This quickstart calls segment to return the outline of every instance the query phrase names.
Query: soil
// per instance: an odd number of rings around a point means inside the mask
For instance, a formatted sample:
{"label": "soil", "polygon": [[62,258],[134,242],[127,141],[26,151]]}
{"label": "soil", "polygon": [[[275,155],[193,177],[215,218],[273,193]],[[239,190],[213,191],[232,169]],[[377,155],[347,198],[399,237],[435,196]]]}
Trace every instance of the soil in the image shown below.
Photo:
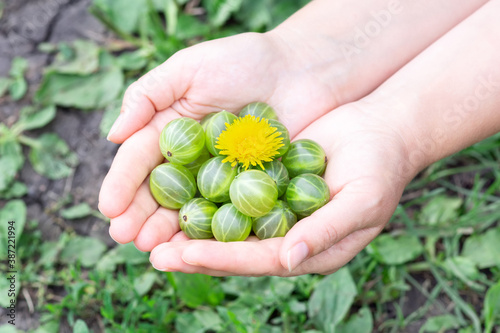
{"label": "soil", "polygon": [[[99,126],[102,116],[102,111],[83,112],[78,110],[58,108],[56,119],[41,131],[31,131],[28,135],[36,136],[43,132],[55,132],[67,142],[71,149],[78,154],[80,162],[72,177],[65,179],[52,181],[41,176],[33,170],[29,163],[25,163],[19,178],[28,185],[28,194],[23,198],[28,208],[28,220],[37,220],[43,240],[57,241],[62,231],[72,229],[81,235],[87,235],[98,238],[110,246],[115,244],[108,234],[108,224],[100,219],[92,217],[71,221],[64,221],[54,208],[60,205],[70,195],[69,205],[85,202],[97,209],[98,193],[103,179],[110,166],[118,146],[108,141],[100,134]],[[38,44],[45,42],[55,43],[72,41],[76,39],[90,39],[102,44],[109,35],[104,28],[87,10],[91,0],[29,0],[7,0],[0,23],[0,76],[7,76],[12,60],[15,56],[21,56],[28,60],[29,68],[25,76],[28,80],[29,90],[26,96],[18,102],[13,102],[7,97],[0,100],[0,120],[8,126],[15,122],[22,107],[28,105],[41,79],[43,68],[50,63],[51,56],[38,50]],[[20,330],[34,329],[39,326],[39,316],[36,312],[30,313],[25,293],[21,292],[18,298],[16,321],[16,328]],[[0,311],[0,325],[6,322],[5,311],[2,307]],[[62,325],[61,332],[72,331],[69,327]],[[57,294],[65,291],[50,291]],[[98,326],[93,331],[101,331]]]}
{"label": "soil", "polygon": [[[78,110],[59,108],[56,119],[42,131],[53,131],[63,138],[78,155],[80,162],[72,178],[52,181],[38,175],[27,162],[20,174],[20,179],[28,185],[28,194],[24,198],[28,208],[28,220],[37,220],[44,240],[56,241],[63,230],[73,229],[79,234],[99,238],[111,247],[115,243],[109,236],[107,223],[94,217],[71,221],[64,221],[53,208],[58,206],[66,198],[71,195],[70,205],[85,202],[96,208],[98,203],[98,193],[103,179],[117,150],[117,146],[101,136],[99,129],[102,111],[84,112]],[[19,110],[24,106],[28,105],[41,79],[43,68],[50,63],[50,56],[38,50],[38,45],[43,42],[55,43],[83,38],[90,39],[102,44],[110,37],[109,33],[87,10],[92,0],[6,0],[0,24],[0,76],[7,76],[13,57],[22,56],[29,61],[29,69],[26,75],[29,85],[29,92],[21,101],[13,102],[8,98],[0,99],[0,120],[8,125],[12,124],[17,119]],[[28,306],[26,293],[33,294],[28,290],[21,292],[18,301],[16,321],[16,328],[20,330],[34,329],[39,326],[40,316]],[[412,288],[407,294],[408,299],[403,305],[403,313],[407,315],[425,303],[426,298],[419,292]],[[404,329],[407,332],[416,332],[425,323],[425,318]],[[0,325],[6,323],[5,310],[0,308]],[[102,326],[95,320],[91,329],[96,332],[102,331]],[[62,323],[61,332],[71,332],[72,330],[67,323]],[[419,277],[418,280],[424,285],[430,281],[424,277]],[[387,319],[396,317],[396,312],[388,311]],[[64,290],[50,290],[54,294],[64,295]],[[451,304],[448,299],[440,299],[445,307]],[[440,312],[432,310],[426,315],[436,315]],[[32,135],[40,134],[33,130]],[[433,286],[428,286],[429,291]]]}

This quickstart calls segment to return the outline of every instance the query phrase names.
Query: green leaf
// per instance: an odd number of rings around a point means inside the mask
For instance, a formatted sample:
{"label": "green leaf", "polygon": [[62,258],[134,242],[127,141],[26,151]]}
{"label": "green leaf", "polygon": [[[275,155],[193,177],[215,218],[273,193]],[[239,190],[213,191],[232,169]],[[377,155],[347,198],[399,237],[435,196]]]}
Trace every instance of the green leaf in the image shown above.
{"label": "green leaf", "polygon": [[398,265],[406,263],[415,259],[423,253],[424,248],[418,238],[410,235],[395,236],[388,234],[381,234],[367,246],[366,251],[380,262],[390,265]]}
{"label": "green leaf", "polygon": [[86,75],[97,71],[99,66],[99,59],[100,47],[93,42],[88,40],[75,40],[72,45],[72,54],[69,56],[63,52],[58,53],[54,61],[49,68],[58,73],[73,74]]}
{"label": "green leaf", "polygon": [[247,307],[238,307],[229,305],[224,307],[219,305],[216,310],[224,323],[224,328],[227,328],[227,331],[234,332],[245,333],[250,331],[249,326],[250,322],[254,328],[256,324],[261,324],[255,322],[255,318],[252,318],[251,312],[254,312],[254,310]]}
{"label": "green leaf", "polygon": [[166,23],[167,27],[166,28],[167,34],[172,35],[176,34],[177,26],[177,21],[179,10],[175,0],[166,0],[164,13],[166,18]]}
{"label": "green leaf", "polygon": [[0,157],[7,157],[7,156],[15,162],[15,168],[16,172],[20,170],[24,164],[24,156],[22,152],[22,148],[18,141],[13,137],[8,137],[6,138],[0,138]]}
{"label": "green leaf", "polygon": [[469,286],[475,288],[479,290],[483,290],[485,288],[483,286],[473,281],[480,277],[480,273],[476,266],[474,262],[468,258],[460,256],[455,256],[446,259],[443,263],[443,267],[449,272],[454,275]]}
{"label": "green leaf", "polygon": [[210,32],[210,28],[207,24],[203,24],[198,18],[182,13],[178,17],[177,25],[177,29],[176,36],[180,39],[186,40],[189,39],[202,36],[207,36]]}
{"label": "green leaf", "polygon": [[79,319],[78,319],[73,327],[73,333],[89,333],[89,329],[85,322],[83,320]]}
{"label": "green leaf", "polygon": [[256,0],[252,1],[247,1],[243,2],[242,10],[241,10],[236,13],[236,17],[241,20],[248,29],[252,31],[257,31],[263,28],[271,25],[272,21],[272,14],[269,9],[272,4],[272,0]]}
{"label": "green leaf", "polygon": [[40,110],[32,106],[23,107],[20,111],[18,125],[22,130],[29,130],[41,128],[48,124],[55,118],[56,114],[56,108],[54,105],[50,105]]}
{"label": "green leaf", "polygon": [[118,245],[106,253],[98,263],[95,268],[99,271],[111,272],[115,270],[117,265],[126,263],[132,265],[136,265],[145,263],[149,262],[149,258],[148,254],[140,251],[135,247],[133,243],[130,243],[122,245]]}
{"label": "green leaf", "polygon": [[176,315],[175,324],[176,332],[195,333],[202,333],[206,332],[204,323],[198,322],[192,312],[181,312]]}
{"label": "green leaf", "polygon": [[461,198],[455,197],[454,198],[443,195],[439,195],[432,198],[422,209],[421,213],[419,217],[419,223],[424,225],[439,226],[448,224],[452,223],[456,221],[459,215],[459,210],[463,202]]}
{"label": "green leaf", "polygon": [[149,50],[143,49],[139,49],[132,52],[127,52],[120,54],[117,58],[117,65],[121,67],[122,69],[127,70],[140,70],[146,66],[151,55]]}
{"label": "green leaf", "polygon": [[[122,71],[119,67],[111,65],[95,73],[82,76],[83,75],[64,74],[51,71],[45,75],[39,88],[35,95],[35,101],[45,105],[50,104],[54,104],[67,107],[73,107],[86,110],[97,109],[103,108],[116,99],[123,87],[123,83],[124,79]],[[102,56],[100,61],[107,61],[106,56]]]}
{"label": "green leaf", "polygon": [[0,137],[0,193],[0,197],[8,198],[13,196],[15,193],[19,193],[19,186],[16,188],[12,188],[16,174],[22,167],[24,163],[24,157],[21,146],[17,141],[15,137],[11,137],[9,130],[6,137]]}
{"label": "green leaf", "polygon": [[55,319],[56,320],[51,320],[47,322],[45,322],[32,332],[35,333],[48,333],[59,332],[60,323],[59,320]]}
{"label": "green leaf", "polygon": [[424,325],[420,328],[419,333],[428,332],[439,332],[444,333],[449,330],[456,329],[460,327],[459,323],[459,319],[452,315],[446,314],[444,315],[440,315],[428,318]]}
{"label": "green leaf", "polygon": [[134,284],[134,289],[138,294],[138,295],[142,296],[149,292],[149,291],[152,287],[155,281],[157,276],[157,272],[147,272],[135,278],[134,281],[133,286]]}
{"label": "green leaf", "polygon": [[282,22],[308,3],[311,1],[309,0],[282,0],[278,1],[274,1],[274,6],[271,8],[273,21],[267,28],[269,29],[273,28]]}
{"label": "green leaf", "polygon": [[345,317],[352,305],[357,292],[355,284],[348,268],[345,267],[340,269],[335,273],[324,278],[318,283],[308,302],[308,314],[317,328],[326,332],[334,332],[336,325]]}
{"label": "green leaf", "polygon": [[25,75],[24,74],[28,67],[28,61],[25,59],[21,57],[14,57],[12,61],[11,68],[9,72],[9,75],[14,78],[21,78]]}
{"label": "green leaf", "polygon": [[[0,333],[15,333],[22,332],[17,330],[16,330],[15,326],[14,326],[10,324],[0,325]],[[6,320],[10,320],[10,317],[6,317],[9,318]],[[0,8],[2,6],[1,2],[0,4]]]}
{"label": "green leaf", "polygon": [[12,100],[16,101],[19,100],[26,94],[28,87],[26,80],[22,77],[18,77],[13,81],[9,87],[9,93],[12,99]]}
{"label": "green leaf", "polygon": [[0,97],[3,97],[9,88],[12,83],[12,80],[9,78],[4,77],[0,77]]}
{"label": "green leaf", "polygon": [[239,10],[244,0],[203,0],[202,3],[204,8],[206,8],[209,20],[209,24],[213,26],[218,27],[222,26],[229,19],[231,15]]}
{"label": "green leaf", "polygon": [[101,241],[96,238],[76,236],[68,242],[68,243],[61,252],[60,257],[60,261],[67,264],[72,263],[79,261],[83,267],[90,267],[95,265],[99,260],[106,249],[106,245]]}
{"label": "green leaf", "polygon": [[175,288],[180,298],[188,307],[195,308],[203,304],[218,305],[224,299],[224,294],[220,286],[219,280],[203,274],[194,274],[172,273],[172,276],[175,282]]}
{"label": "green leaf", "polygon": [[494,285],[489,288],[486,294],[484,301],[483,310],[483,314],[485,321],[485,328],[486,326],[485,332],[492,332],[494,325],[500,325],[500,281]]}
{"label": "green leaf", "polygon": [[203,333],[209,331],[221,331],[223,322],[219,315],[213,310],[208,309],[206,310],[196,310],[192,312],[179,312],[176,317],[175,327],[177,332],[188,333]]}
{"label": "green leaf", "polygon": [[58,50],[58,49],[57,45],[52,43],[46,42],[41,42],[43,43],[39,43],[37,47],[38,51],[45,53],[52,53]]}
{"label": "green leaf", "polygon": [[44,176],[50,179],[60,179],[69,176],[78,163],[78,158],[76,154],[72,152],[64,140],[54,133],[45,133],[35,140],[36,144],[32,146],[29,155],[30,161],[35,171]]}
{"label": "green leaf", "polygon": [[60,251],[65,245],[66,238],[61,238],[59,242],[45,241],[43,243],[38,249],[41,254],[39,260],[38,258],[37,264],[46,267],[53,267],[55,262],[57,261],[57,257]]}
{"label": "green leaf", "polygon": [[480,269],[496,266],[500,266],[500,226],[495,228],[491,229],[482,234],[476,234],[469,237],[465,240],[461,256],[471,259]]}
{"label": "green leaf", "polygon": [[60,215],[64,218],[70,220],[83,218],[88,216],[92,214],[93,210],[87,203],[81,203],[60,211]]}
{"label": "green leaf", "polygon": [[136,0],[132,1],[126,0],[94,0],[91,9],[99,18],[115,29],[128,34],[137,32],[140,18],[145,14],[147,7],[145,0]]}
{"label": "green leaf", "polygon": [[[13,181],[8,188],[2,191],[0,191],[0,199],[4,199],[7,200],[17,198],[19,198],[23,196],[27,193],[27,187],[24,183],[16,181]],[[0,178],[2,177],[1,175]]]}
{"label": "green leaf", "polygon": [[269,30],[275,27],[301,8],[304,5],[310,1],[307,0],[255,0],[251,1],[244,1],[240,10],[235,15],[235,16],[247,30],[256,31],[262,31]]}
{"label": "green leaf", "polygon": [[16,168],[16,163],[14,159],[10,156],[2,156],[0,159],[0,191],[7,191],[10,187],[14,180],[15,176],[17,172],[15,166]]}
{"label": "green leaf", "polygon": [[8,253],[7,248],[8,244],[12,244],[12,241],[8,241],[8,239],[15,240],[16,250],[18,250],[18,244],[26,222],[26,217],[27,209],[25,203],[21,200],[11,200],[6,203],[4,207],[0,211],[0,260],[6,259]]}
{"label": "green leaf", "polygon": [[373,330],[373,319],[369,308],[363,306],[356,314],[351,316],[347,322],[339,324],[335,331],[337,333],[350,333],[354,332],[359,333],[371,333]]}

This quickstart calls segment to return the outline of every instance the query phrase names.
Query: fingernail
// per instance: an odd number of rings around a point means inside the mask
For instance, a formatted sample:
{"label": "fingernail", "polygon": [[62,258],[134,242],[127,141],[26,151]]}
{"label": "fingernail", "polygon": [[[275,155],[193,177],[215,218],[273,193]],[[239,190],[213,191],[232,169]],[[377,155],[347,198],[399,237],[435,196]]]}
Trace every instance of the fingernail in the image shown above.
{"label": "fingernail", "polygon": [[120,243],[116,241],[111,234],[112,233],[109,233],[110,239],[111,237],[113,241],[117,243]]}
{"label": "fingernail", "polygon": [[156,266],[152,263],[151,263],[154,269],[160,271],[164,272],[168,272],[173,271],[172,269],[168,268],[160,268],[154,267]]}
{"label": "fingernail", "polygon": [[150,254],[149,260],[152,265],[153,263],[153,262],[155,255],[152,251]]}
{"label": "fingernail", "polygon": [[191,262],[187,260],[183,257],[181,255],[181,258],[186,264],[194,266],[201,266],[197,263],[193,262]]}
{"label": "fingernail", "polygon": [[294,269],[306,259],[308,255],[309,251],[308,247],[307,246],[304,242],[300,242],[287,251],[287,263],[289,272],[290,272]]}
{"label": "fingernail", "polygon": [[109,138],[117,131],[123,120],[124,115],[122,114],[124,113],[120,113],[120,114],[116,120],[115,121],[110,130],[108,134],[107,139],[109,142]]}

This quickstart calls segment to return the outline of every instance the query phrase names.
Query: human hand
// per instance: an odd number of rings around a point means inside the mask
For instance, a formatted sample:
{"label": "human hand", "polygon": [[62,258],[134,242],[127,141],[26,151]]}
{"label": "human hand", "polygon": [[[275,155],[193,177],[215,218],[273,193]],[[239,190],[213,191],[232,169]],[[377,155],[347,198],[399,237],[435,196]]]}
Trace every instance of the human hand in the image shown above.
{"label": "human hand", "polygon": [[[330,274],[343,266],[367,245],[379,233],[390,218],[396,207],[406,184],[416,172],[407,172],[408,151],[401,135],[377,116],[377,107],[361,101],[342,107],[322,117],[298,134],[295,139],[308,138],[316,141],[324,148],[328,158],[327,168],[324,177],[329,186],[333,199],[326,205],[308,217],[301,220],[282,238],[259,240],[253,236],[244,242],[218,242],[211,240],[189,240],[181,231],[172,236],[172,241],[158,245],[151,253],[150,260],[156,269],[215,275],[274,275],[285,276],[312,273]],[[172,216],[168,222],[172,231],[177,221],[177,216]]]}
{"label": "human hand", "polygon": [[[99,209],[111,219],[110,235],[118,242],[125,243],[133,240],[139,249],[148,251],[160,243],[175,239],[179,227],[163,221],[175,219],[176,213],[159,207],[150,195],[146,179],[151,170],[163,160],[157,144],[160,131],[170,121],[180,116],[188,116],[199,119],[208,112],[223,109],[234,111],[252,101],[265,101],[275,107],[281,120],[289,129],[292,137],[316,118],[344,103],[358,99],[372,90],[436,38],[459,21],[483,0],[471,2],[471,8],[465,6],[445,19],[435,10],[432,25],[426,25],[427,29],[413,37],[414,27],[420,16],[413,13],[423,10],[428,14],[428,8],[409,8],[396,16],[394,20],[374,42],[356,52],[359,56],[347,60],[340,47],[352,39],[352,25],[364,25],[372,20],[367,9],[360,17],[358,7],[367,5],[363,2],[346,1],[346,6],[325,0],[313,2],[271,33],[262,34],[245,34],[201,44],[182,51],[132,85],[126,93],[122,113],[109,136],[110,141],[123,143],[103,184],[100,195]],[[402,50],[393,58],[386,57],[386,49]],[[374,10],[387,4],[374,2]],[[445,12],[449,6],[456,7],[452,1],[442,8]],[[406,44],[409,35],[413,35],[411,45]],[[335,21],[328,13],[337,13]],[[335,10],[336,6],[341,6],[343,11]],[[395,32],[399,38],[393,38]]]}
{"label": "human hand", "polygon": [[110,140],[117,143],[123,142],[103,183],[100,194],[99,207],[102,213],[111,218],[110,234],[119,244],[134,241],[139,250],[148,251],[158,244],[169,240],[179,228],[163,221],[174,218],[175,213],[159,206],[150,195],[147,178],[152,169],[163,160],[158,145],[158,138],[163,127],[173,119],[183,116],[201,119],[205,114],[222,109],[235,112],[250,102],[263,101],[274,106],[280,119],[294,135],[323,113],[337,106],[335,86],[327,84],[320,74],[314,71],[295,68],[296,62],[292,58],[305,56],[290,52],[283,43],[281,34],[253,34],[249,33],[200,44],[181,51],[130,86],[125,95],[121,114],[109,136]]}

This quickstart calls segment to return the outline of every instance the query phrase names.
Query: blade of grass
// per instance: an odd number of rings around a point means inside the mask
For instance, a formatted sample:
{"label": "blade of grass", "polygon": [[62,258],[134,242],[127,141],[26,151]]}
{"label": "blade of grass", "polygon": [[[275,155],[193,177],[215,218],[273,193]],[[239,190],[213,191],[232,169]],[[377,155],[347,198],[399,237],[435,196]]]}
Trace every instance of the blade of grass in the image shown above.
{"label": "blade of grass", "polygon": [[479,333],[481,332],[481,323],[479,318],[472,307],[464,301],[456,291],[449,286],[445,278],[442,277],[438,270],[439,269],[432,264],[430,266],[430,270],[439,285],[441,285],[442,289],[455,304],[457,308],[467,316],[471,320],[474,330],[474,332]]}
{"label": "blade of grass", "polygon": [[427,299],[424,305],[423,305],[406,317],[404,323],[404,327],[408,326],[411,322],[415,321],[421,318],[428,312],[430,307],[436,304],[439,308],[441,310],[446,313],[447,311],[445,307],[437,298],[442,290],[442,288],[439,284],[435,286],[430,293],[422,287],[420,283],[413,278],[409,273],[404,273],[404,278]]}
{"label": "blade of grass", "polygon": [[423,179],[418,180],[411,183],[407,186],[407,190],[410,190],[422,187],[441,178],[448,177],[452,175],[463,173],[472,172],[476,172],[485,170],[489,170],[498,168],[498,162],[489,162],[484,164],[476,165],[472,165],[450,168],[436,172]]}

